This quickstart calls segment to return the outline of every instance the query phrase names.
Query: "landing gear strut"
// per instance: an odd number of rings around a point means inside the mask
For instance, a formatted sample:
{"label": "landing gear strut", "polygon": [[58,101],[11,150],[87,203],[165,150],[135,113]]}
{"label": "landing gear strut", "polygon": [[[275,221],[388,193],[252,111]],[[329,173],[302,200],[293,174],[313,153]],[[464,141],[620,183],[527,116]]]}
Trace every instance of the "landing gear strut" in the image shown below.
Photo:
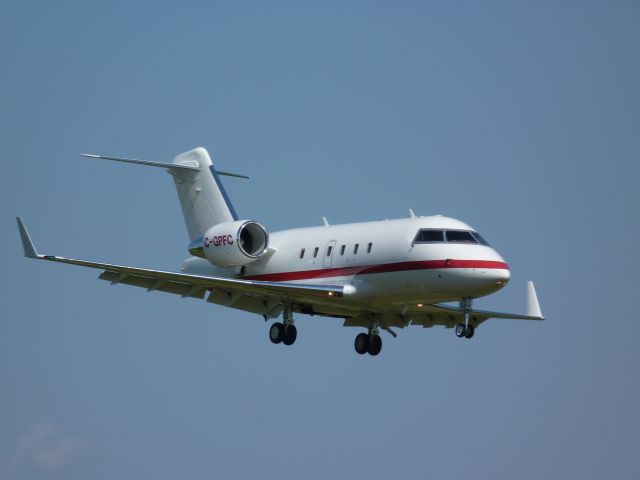
{"label": "landing gear strut", "polygon": [[460,338],[464,337],[468,339],[472,338],[475,330],[473,325],[469,323],[469,319],[472,306],[472,298],[465,298],[460,301],[460,309],[463,310],[464,316],[464,324],[461,323],[456,325],[455,330],[456,336]]}
{"label": "landing gear strut", "polygon": [[282,343],[288,346],[293,344],[297,337],[297,330],[294,323],[291,306],[287,306],[283,313],[283,323],[276,322],[269,328],[269,337],[272,343],[277,344]]}

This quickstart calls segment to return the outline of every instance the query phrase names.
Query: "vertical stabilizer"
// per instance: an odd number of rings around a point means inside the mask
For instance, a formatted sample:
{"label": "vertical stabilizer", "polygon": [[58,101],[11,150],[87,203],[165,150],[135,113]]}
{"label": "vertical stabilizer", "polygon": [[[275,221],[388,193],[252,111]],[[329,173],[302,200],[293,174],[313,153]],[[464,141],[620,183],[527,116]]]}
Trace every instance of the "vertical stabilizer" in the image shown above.
{"label": "vertical stabilizer", "polygon": [[180,165],[195,168],[194,170],[180,169],[170,169],[169,173],[173,176],[184,217],[190,241],[194,241],[201,237],[208,229],[216,224],[238,220],[238,217],[207,152],[205,148],[199,147],[176,156],[172,165]]}

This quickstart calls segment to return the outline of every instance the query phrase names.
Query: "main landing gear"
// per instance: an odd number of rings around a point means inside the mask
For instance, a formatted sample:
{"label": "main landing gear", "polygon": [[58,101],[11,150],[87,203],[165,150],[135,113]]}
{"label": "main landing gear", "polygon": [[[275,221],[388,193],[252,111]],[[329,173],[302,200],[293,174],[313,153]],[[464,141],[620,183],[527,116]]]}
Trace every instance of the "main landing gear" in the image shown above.
{"label": "main landing gear", "polygon": [[358,354],[363,354],[368,353],[373,356],[377,355],[381,352],[382,346],[382,342],[377,325],[374,325],[369,331],[368,333],[361,333],[356,336],[354,344],[355,349]]}
{"label": "main landing gear", "polygon": [[468,339],[472,338],[475,330],[473,325],[469,323],[469,318],[472,307],[472,298],[466,298],[460,301],[460,309],[463,310],[464,316],[464,323],[457,324],[455,328],[455,333],[458,338],[464,337]]}
{"label": "main landing gear", "polygon": [[474,329],[473,325],[469,324],[466,327],[465,325],[461,323],[462,324],[457,324],[455,328],[455,332],[456,336],[460,338],[464,337],[469,339],[473,337],[474,333]]}
{"label": "main landing gear", "polygon": [[292,345],[295,341],[297,337],[297,330],[295,325],[285,325],[279,322],[275,322],[271,327],[269,331],[269,337],[272,343],[277,344],[282,343],[286,345]]}
{"label": "main landing gear", "polygon": [[291,306],[287,306],[283,313],[283,323],[277,322],[273,323],[269,330],[269,337],[272,343],[277,344],[282,343],[288,346],[293,344],[297,337],[297,330],[294,324],[291,308]]}

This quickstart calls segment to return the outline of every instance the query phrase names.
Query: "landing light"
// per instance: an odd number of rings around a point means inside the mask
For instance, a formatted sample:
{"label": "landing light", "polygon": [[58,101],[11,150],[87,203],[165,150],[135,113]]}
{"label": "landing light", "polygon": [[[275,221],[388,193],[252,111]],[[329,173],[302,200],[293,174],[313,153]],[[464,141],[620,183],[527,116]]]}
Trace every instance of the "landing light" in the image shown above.
{"label": "landing light", "polygon": [[334,292],[328,292],[328,296],[333,296],[334,294]]}
{"label": "landing light", "polygon": [[417,304],[417,306],[418,308],[422,308],[424,306],[422,305],[424,304],[421,303]]}

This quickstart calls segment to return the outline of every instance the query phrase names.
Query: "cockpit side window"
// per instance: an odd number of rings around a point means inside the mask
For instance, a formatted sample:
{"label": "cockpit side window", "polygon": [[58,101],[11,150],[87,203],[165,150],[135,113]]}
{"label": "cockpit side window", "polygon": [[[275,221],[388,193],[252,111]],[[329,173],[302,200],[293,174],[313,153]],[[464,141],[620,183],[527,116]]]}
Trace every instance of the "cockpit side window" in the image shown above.
{"label": "cockpit side window", "polygon": [[473,236],[470,231],[465,231],[447,230],[446,232],[447,242],[464,243],[477,243],[475,238]]}
{"label": "cockpit side window", "polygon": [[486,246],[489,246],[488,242],[478,233],[476,232],[472,232],[472,235],[475,237],[479,244]]}
{"label": "cockpit side window", "polygon": [[422,229],[417,234],[415,238],[413,243],[439,242],[444,242],[444,231],[440,230]]}

